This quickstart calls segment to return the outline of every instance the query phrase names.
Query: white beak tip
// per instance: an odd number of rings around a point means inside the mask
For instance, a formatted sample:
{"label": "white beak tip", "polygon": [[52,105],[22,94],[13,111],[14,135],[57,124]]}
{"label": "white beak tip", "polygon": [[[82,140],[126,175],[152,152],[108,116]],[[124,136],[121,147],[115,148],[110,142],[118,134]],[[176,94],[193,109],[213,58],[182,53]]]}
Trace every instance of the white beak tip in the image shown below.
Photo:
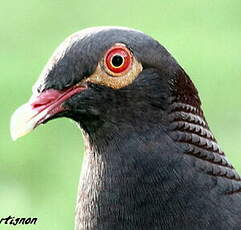
{"label": "white beak tip", "polygon": [[33,118],[36,113],[36,111],[34,111],[28,103],[27,103],[18,108],[13,114],[11,118],[10,125],[10,133],[13,141],[15,141],[19,138],[27,134],[33,130],[35,125],[35,122]]}

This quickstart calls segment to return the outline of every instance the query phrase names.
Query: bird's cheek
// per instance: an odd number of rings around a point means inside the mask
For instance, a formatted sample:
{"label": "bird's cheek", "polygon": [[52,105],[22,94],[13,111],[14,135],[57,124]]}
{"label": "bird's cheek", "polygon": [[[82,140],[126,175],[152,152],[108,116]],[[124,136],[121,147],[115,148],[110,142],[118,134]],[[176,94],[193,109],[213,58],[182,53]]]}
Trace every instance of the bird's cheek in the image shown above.
{"label": "bird's cheek", "polygon": [[87,117],[90,116],[95,115],[99,115],[100,111],[99,110],[100,105],[95,98],[88,95],[88,92],[84,92],[74,96],[68,100],[64,102],[62,106],[64,107],[66,112],[66,116],[75,120],[83,116]]}

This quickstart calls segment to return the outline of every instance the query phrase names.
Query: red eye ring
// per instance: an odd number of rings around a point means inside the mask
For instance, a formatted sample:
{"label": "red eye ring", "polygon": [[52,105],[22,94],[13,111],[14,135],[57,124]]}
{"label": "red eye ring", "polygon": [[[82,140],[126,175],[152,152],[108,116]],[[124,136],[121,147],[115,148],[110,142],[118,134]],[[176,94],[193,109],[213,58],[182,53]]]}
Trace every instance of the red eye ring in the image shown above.
{"label": "red eye ring", "polygon": [[123,74],[123,72],[127,71],[131,65],[132,63],[132,55],[130,51],[123,45],[116,45],[108,50],[106,53],[105,58],[105,65],[108,71],[115,75]]}

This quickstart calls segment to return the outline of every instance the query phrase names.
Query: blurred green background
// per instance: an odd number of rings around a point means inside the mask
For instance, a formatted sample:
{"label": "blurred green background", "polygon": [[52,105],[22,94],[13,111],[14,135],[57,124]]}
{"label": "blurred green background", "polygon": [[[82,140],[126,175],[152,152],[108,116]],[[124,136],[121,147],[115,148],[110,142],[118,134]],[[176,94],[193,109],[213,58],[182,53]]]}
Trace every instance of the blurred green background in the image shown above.
{"label": "blurred green background", "polygon": [[[15,1],[1,1],[0,12],[0,112],[1,116],[0,123],[0,218],[10,215],[18,217],[39,217],[39,222],[34,226],[17,226],[13,228],[25,230],[30,229],[60,230],[73,229],[74,223],[74,210],[83,150],[81,133],[72,122],[66,119],[59,119],[40,127],[33,133],[15,142],[11,140],[9,133],[9,120],[12,113],[17,107],[27,101],[31,94],[31,88],[51,54],[63,39],[74,32],[90,26],[107,25],[118,25],[131,27],[141,30],[159,40],[172,54],[190,75],[198,89],[202,100],[205,113],[210,126],[229,159],[241,173],[241,40],[241,0],[235,0],[159,0],[117,1],[105,0],[99,1],[31,0]],[[0,229],[12,229],[13,226],[0,224]]]}

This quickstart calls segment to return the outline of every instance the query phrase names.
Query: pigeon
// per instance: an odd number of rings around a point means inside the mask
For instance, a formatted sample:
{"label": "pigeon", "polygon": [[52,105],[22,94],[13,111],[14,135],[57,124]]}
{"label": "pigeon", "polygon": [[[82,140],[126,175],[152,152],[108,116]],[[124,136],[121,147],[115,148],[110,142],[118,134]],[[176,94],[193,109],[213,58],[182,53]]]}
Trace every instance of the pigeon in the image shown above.
{"label": "pigeon", "polygon": [[[56,118],[65,117],[74,120],[80,128],[84,137],[85,149],[76,207],[75,230],[214,230],[241,229],[241,178],[220,148],[204,117],[198,92],[188,75],[167,50],[156,40],[140,31],[123,27],[95,27],[82,30],[68,37],[57,49],[43,70],[33,88],[33,94],[27,103],[18,108],[12,116],[10,130],[14,140],[30,132],[38,126]],[[66,151],[66,156],[72,153]]]}

